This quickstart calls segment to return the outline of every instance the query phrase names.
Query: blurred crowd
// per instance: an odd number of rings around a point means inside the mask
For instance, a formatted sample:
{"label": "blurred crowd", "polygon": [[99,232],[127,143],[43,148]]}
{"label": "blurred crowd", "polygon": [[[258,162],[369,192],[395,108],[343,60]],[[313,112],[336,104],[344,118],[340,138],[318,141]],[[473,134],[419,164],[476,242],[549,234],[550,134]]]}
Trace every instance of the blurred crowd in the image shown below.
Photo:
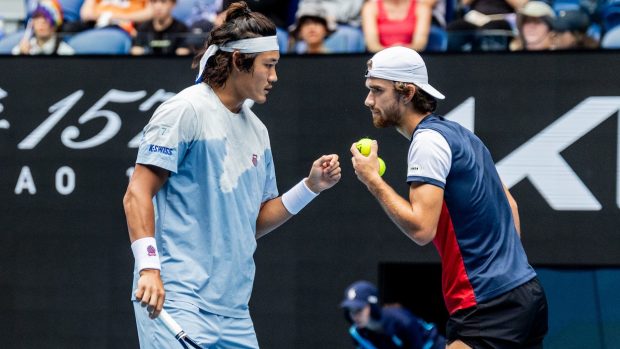
{"label": "blurred crowd", "polygon": [[[347,0],[245,0],[252,10],[263,13],[277,25],[281,53],[290,54],[316,54],[376,52],[386,47],[397,45],[409,47],[421,52],[506,51],[609,49],[620,48],[620,0]],[[0,54],[26,55],[119,54],[144,55],[191,55],[201,48],[210,30],[221,23],[226,9],[234,1],[224,0],[7,0],[0,9]]]}

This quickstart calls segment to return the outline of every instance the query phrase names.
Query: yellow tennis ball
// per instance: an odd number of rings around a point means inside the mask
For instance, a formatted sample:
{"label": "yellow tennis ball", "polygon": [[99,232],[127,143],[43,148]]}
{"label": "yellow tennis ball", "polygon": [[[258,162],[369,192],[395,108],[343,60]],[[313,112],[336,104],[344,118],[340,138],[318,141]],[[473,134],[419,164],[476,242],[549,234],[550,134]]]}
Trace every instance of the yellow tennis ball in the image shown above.
{"label": "yellow tennis ball", "polygon": [[382,176],[383,176],[386,170],[386,165],[384,161],[384,160],[379,157],[378,156],[379,166],[379,175]]}
{"label": "yellow tennis ball", "polygon": [[359,150],[362,155],[367,156],[369,155],[371,151],[371,147],[372,139],[368,138],[361,138],[356,144],[357,149]]}

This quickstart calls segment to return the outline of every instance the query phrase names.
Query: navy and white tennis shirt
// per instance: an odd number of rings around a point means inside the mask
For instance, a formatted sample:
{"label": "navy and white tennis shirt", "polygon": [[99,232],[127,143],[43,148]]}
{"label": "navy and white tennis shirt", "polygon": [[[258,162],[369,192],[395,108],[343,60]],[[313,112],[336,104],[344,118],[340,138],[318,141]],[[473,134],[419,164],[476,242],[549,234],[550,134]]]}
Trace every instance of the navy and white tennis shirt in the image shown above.
{"label": "navy and white tennis shirt", "polygon": [[535,277],[536,273],[529,264],[515,227],[510,206],[489,151],[479,138],[459,124],[431,114],[422,120],[414,131],[408,155],[407,183],[420,182],[435,185],[444,189],[444,203],[434,242],[442,261],[442,286],[446,305],[450,314],[492,299],[521,285]]}

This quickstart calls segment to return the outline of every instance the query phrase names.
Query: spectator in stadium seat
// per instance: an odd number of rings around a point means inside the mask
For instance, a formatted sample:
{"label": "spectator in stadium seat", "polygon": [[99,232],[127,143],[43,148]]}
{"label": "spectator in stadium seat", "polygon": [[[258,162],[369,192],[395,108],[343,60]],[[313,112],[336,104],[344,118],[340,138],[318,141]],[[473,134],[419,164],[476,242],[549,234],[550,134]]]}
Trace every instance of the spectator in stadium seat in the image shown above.
{"label": "spectator in stadium seat", "polygon": [[485,37],[495,38],[499,44],[492,49],[507,50],[511,39],[517,11],[524,6],[527,0],[460,0],[459,6],[464,15],[450,22],[447,27],[448,35],[448,51],[472,51],[487,50],[483,44]]}
{"label": "spectator in stadium seat", "polygon": [[142,24],[137,29],[138,33],[131,51],[131,55],[141,55],[145,54],[162,55],[187,55],[191,53],[190,49],[185,45],[185,36],[188,31],[187,27],[181,22],[172,17],[172,12],[177,0],[149,0],[153,11],[153,19]]}
{"label": "spectator in stadium seat", "polygon": [[135,24],[145,22],[151,20],[153,16],[153,12],[149,0],[85,0],[80,11],[80,15],[84,26],[82,29],[107,27],[108,26],[117,26],[121,28],[134,37],[137,33],[135,29]]}
{"label": "spectator in stadium seat", "polygon": [[352,325],[349,329],[349,333],[357,348],[372,349],[445,349],[445,339],[439,333],[435,325],[428,323],[414,315],[407,309],[399,305],[390,305],[380,306],[376,287],[371,282],[360,280],[350,285],[345,291],[345,297],[341,304],[341,308],[345,309],[345,317]]}
{"label": "spectator in stadium seat", "polygon": [[61,8],[59,4],[56,0],[44,0],[39,3],[32,13],[29,27],[26,31],[24,37],[17,46],[12,49],[12,55],[74,55],[74,50],[68,44],[60,39],[57,33],[63,22],[63,17]]}
{"label": "spectator in stadium seat", "polygon": [[364,0],[300,0],[298,4],[298,9],[309,4],[316,3],[320,4],[327,12],[329,16],[333,17],[336,22],[340,25],[346,25],[359,28],[361,24],[361,10]]}
{"label": "spectator in stadium seat", "polygon": [[514,51],[519,50],[535,51],[548,50],[552,49],[553,39],[553,22],[556,16],[552,8],[543,1],[532,0],[528,2],[523,8],[519,10],[517,20],[518,37],[511,44],[510,49]]}
{"label": "spectator in stadium seat", "polygon": [[334,53],[360,53],[366,50],[364,39],[361,27],[361,11],[364,0],[300,0],[298,6],[300,8],[309,4],[316,3],[320,4],[326,11],[329,17],[333,18],[336,22],[337,26],[335,32],[331,34],[325,45]]}
{"label": "spectator in stadium seat", "polygon": [[595,49],[599,47],[598,41],[588,35],[587,33],[590,23],[590,19],[587,13],[580,10],[561,10],[557,15],[553,23],[553,41],[552,48],[557,50],[574,49]]}
{"label": "spectator in stadium seat", "polygon": [[[80,10],[83,4],[84,0],[58,0],[63,12],[63,23],[60,31],[64,33],[69,33],[79,31],[81,27],[80,16]],[[36,1],[34,0],[26,0],[29,1]]]}
{"label": "spectator in stadium seat", "polygon": [[362,12],[362,27],[367,49],[371,52],[377,52],[385,48],[392,46],[403,46],[411,48],[417,51],[422,51],[426,46],[428,41],[432,18],[432,9],[436,0],[369,0],[363,5]]}
{"label": "spectator in stadium seat", "polygon": [[329,16],[320,3],[308,3],[298,8],[296,22],[289,27],[290,35],[290,47],[288,52],[292,52],[314,54],[321,54],[330,53],[325,44],[325,39],[336,30],[336,24],[333,18]]}

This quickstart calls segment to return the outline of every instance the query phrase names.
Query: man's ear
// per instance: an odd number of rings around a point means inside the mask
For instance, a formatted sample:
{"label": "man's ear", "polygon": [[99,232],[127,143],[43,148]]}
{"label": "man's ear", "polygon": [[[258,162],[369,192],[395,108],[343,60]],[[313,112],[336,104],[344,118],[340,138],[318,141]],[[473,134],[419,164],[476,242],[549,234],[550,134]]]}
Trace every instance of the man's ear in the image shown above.
{"label": "man's ear", "polygon": [[413,84],[406,84],[405,88],[406,92],[407,93],[401,94],[401,98],[402,98],[404,103],[407,103],[411,101],[416,91],[417,87]]}
{"label": "man's ear", "polygon": [[232,55],[232,61],[233,69],[237,71],[237,72],[241,72],[240,66],[241,64],[241,59],[239,51],[234,51]]}

